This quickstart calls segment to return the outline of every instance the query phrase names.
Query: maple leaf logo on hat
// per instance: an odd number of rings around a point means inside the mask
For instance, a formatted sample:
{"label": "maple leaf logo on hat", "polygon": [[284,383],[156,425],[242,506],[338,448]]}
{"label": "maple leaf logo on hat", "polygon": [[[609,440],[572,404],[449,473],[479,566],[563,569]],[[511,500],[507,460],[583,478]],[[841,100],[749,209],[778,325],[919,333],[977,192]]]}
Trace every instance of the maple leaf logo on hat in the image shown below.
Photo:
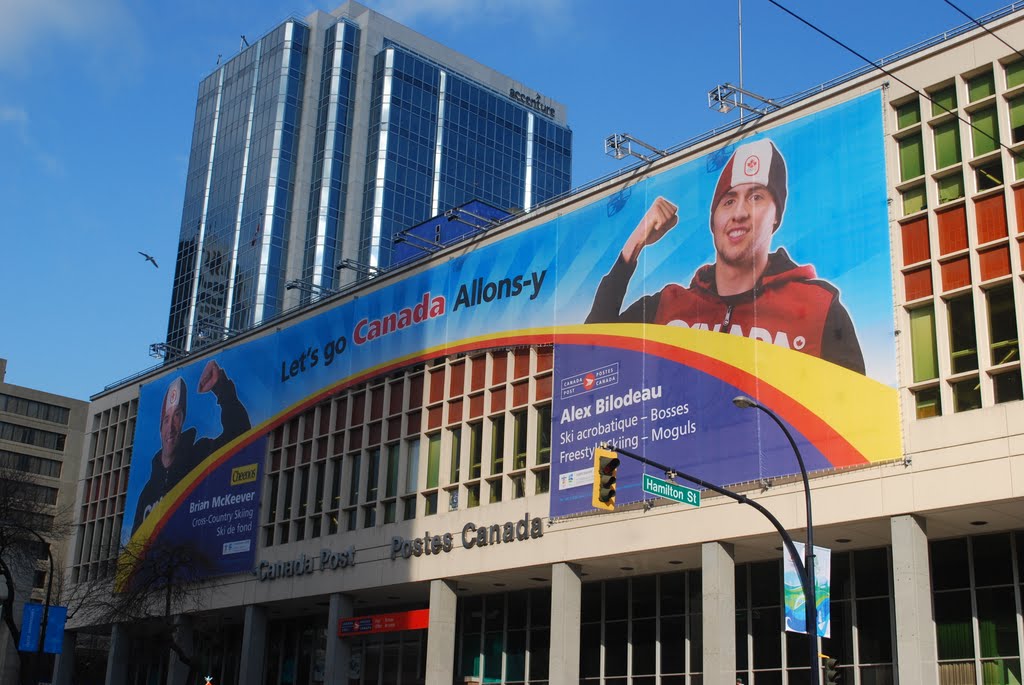
{"label": "maple leaf logo on hat", "polygon": [[744,173],[748,176],[756,176],[760,169],[760,161],[757,155],[750,155],[744,163]]}

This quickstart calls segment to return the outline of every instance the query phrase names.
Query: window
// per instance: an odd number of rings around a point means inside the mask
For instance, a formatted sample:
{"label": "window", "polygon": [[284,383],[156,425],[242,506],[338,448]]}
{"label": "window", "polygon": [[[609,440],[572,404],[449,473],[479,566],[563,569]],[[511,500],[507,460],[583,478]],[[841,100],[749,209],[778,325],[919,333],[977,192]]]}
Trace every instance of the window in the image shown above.
{"label": "window", "polygon": [[941,416],[941,401],[939,387],[931,387],[919,389],[914,391],[916,418],[921,419],[937,416]]}
{"label": "window", "polygon": [[394,443],[387,446],[386,478],[385,487],[385,498],[394,498],[398,492],[398,487],[400,460],[400,451],[398,443]]}
{"label": "window", "polygon": [[995,107],[988,107],[971,114],[973,153],[975,157],[983,155],[998,149],[998,125]]}
{"label": "window", "polygon": [[1005,69],[1006,79],[1006,84],[1008,89],[1024,84],[1024,59],[1016,62],[1006,65]]}
{"label": "window", "polygon": [[980,408],[981,406],[981,397],[979,380],[977,376],[960,381],[951,384],[953,393],[954,407],[954,412],[960,412]]}
{"label": "window", "polygon": [[992,162],[980,166],[975,169],[976,181],[976,185],[978,192],[987,190],[1001,186],[1003,183],[1003,176],[1001,160],[997,159]]}
{"label": "window", "polygon": [[924,185],[920,185],[902,192],[903,208],[903,215],[909,215],[921,211],[927,208],[927,199],[926,190]]}
{"label": "window", "polygon": [[436,433],[428,437],[428,454],[427,473],[426,488],[437,488],[439,481],[440,460],[441,448],[441,433]]}
{"label": "window", "polygon": [[482,469],[482,423],[478,422],[470,425],[470,453],[469,476],[471,480],[480,478]]}
{"label": "window", "polygon": [[968,96],[970,102],[975,102],[995,94],[995,87],[993,75],[990,71],[967,80]]}
{"label": "window", "polygon": [[943,177],[937,181],[939,199],[939,203],[941,204],[962,198],[965,194],[964,187],[963,176],[962,172],[958,171],[956,173]]}
{"label": "window", "polygon": [[513,461],[512,469],[516,470],[525,468],[527,463],[528,412],[524,409],[513,413],[514,428]]}
{"label": "window", "polygon": [[490,472],[492,475],[502,473],[504,468],[504,435],[505,419],[504,415],[498,415],[491,419],[492,434],[491,453],[491,467]]}
{"label": "window", "polygon": [[948,307],[952,373],[960,373],[978,369],[978,363],[974,310],[972,296],[968,294],[948,301]]}
{"label": "window", "polygon": [[934,92],[929,95],[932,102],[932,116],[937,116],[956,109],[957,105],[955,85],[951,84],[945,88]]}
{"label": "window", "polygon": [[419,437],[409,440],[406,444],[406,450],[407,454],[406,465],[404,494],[410,494],[418,491],[418,482],[420,441]]}
{"label": "window", "polygon": [[551,404],[546,404],[537,407],[537,456],[536,463],[539,465],[550,463],[551,441]]}
{"label": "window", "polygon": [[920,176],[924,174],[924,161],[921,134],[917,133],[900,139],[898,143],[901,174],[901,181],[906,181]]}
{"label": "window", "polygon": [[959,127],[959,120],[954,119],[935,126],[934,133],[936,168],[941,169],[961,162]]}
{"label": "window", "polygon": [[902,105],[897,106],[896,110],[897,126],[900,130],[906,128],[920,122],[920,109],[917,99]]}
{"label": "window", "polygon": [[1008,284],[988,291],[986,295],[988,301],[990,342],[991,350],[991,365],[999,365],[1019,361],[1018,335],[1012,285]]}
{"label": "window", "polygon": [[450,476],[449,483],[458,483],[460,479],[461,447],[461,427],[455,427],[450,430],[451,438],[450,469]]}
{"label": "window", "polygon": [[67,425],[69,421],[70,409],[46,403],[13,396],[0,392],[0,411],[16,414],[58,424]]}
{"label": "window", "polygon": [[910,315],[911,349],[912,353],[913,377],[915,383],[938,378],[939,373],[938,364],[934,312],[932,305],[911,310]]}
{"label": "window", "polygon": [[1011,137],[1013,143],[1018,143],[1024,141],[1024,96],[1012,99],[1008,102],[1010,117]]}

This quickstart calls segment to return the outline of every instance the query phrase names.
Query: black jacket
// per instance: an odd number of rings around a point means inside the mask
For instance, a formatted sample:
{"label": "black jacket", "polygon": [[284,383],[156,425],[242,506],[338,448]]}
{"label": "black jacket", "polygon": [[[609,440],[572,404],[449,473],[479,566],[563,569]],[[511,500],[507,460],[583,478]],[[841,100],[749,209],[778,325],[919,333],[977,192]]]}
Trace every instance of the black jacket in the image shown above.
{"label": "black jacket", "polygon": [[180,480],[214,452],[249,429],[251,425],[247,411],[238,398],[234,383],[225,376],[211,389],[221,409],[222,434],[215,438],[197,438],[196,428],[190,428],[182,432],[170,467],[165,468],[161,460],[161,449],[153,456],[150,478],[139,496],[132,531],[137,530],[142,522],[162,499]]}

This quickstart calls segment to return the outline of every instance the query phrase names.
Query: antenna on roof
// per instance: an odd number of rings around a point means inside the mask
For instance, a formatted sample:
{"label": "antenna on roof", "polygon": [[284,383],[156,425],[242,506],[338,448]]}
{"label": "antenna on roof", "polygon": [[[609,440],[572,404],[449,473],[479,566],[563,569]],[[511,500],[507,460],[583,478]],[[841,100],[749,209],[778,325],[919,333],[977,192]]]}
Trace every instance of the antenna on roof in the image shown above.
{"label": "antenna on roof", "polygon": [[241,41],[239,50],[241,51],[245,48],[249,47],[249,44],[244,34],[240,35]]}

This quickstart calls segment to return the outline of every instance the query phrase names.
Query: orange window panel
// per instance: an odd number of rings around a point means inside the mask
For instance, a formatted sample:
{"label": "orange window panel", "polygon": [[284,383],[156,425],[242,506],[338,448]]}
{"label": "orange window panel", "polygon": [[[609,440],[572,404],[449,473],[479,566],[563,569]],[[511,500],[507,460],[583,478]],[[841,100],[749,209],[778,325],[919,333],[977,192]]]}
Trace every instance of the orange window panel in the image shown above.
{"label": "orange window panel", "polygon": [[404,386],[404,380],[398,380],[390,383],[389,386],[390,390],[389,403],[389,414],[393,415],[402,411]]}
{"label": "orange window panel", "polygon": [[351,451],[357,450],[361,448],[363,444],[363,427],[359,426],[351,429],[348,433],[348,450]]}
{"label": "orange window panel", "polygon": [[444,391],[444,368],[440,368],[430,372],[430,397],[429,402],[433,403],[441,401],[443,399]]}
{"label": "orange window panel", "polygon": [[537,371],[540,372],[548,370],[553,367],[553,347],[542,347],[537,349]]}
{"label": "orange window panel", "polygon": [[969,259],[965,256],[942,264],[941,269],[941,275],[943,290],[945,292],[969,285],[971,282]]}
{"label": "orange window panel", "polygon": [[484,408],[484,396],[482,393],[470,397],[470,408],[469,410],[470,414],[469,419],[480,418],[483,414]]}
{"label": "orange window panel", "polygon": [[493,357],[493,363],[491,384],[496,385],[505,382],[507,377],[507,355],[503,352],[496,352]]}
{"label": "orange window panel", "polygon": [[1010,263],[1009,247],[1005,244],[997,247],[979,252],[979,262],[981,275],[981,279],[984,281],[1004,276],[1009,275],[1011,270]]}
{"label": "orange window panel", "polygon": [[529,381],[524,381],[513,385],[513,406],[518,407],[527,404],[529,400]]}
{"label": "orange window panel", "polygon": [[[347,425],[347,415],[348,407],[345,399],[342,399],[336,402],[334,425],[334,430],[339,430],[344,429]],[[274,446],[280,446],[282,442],[276,442]]]}
{"label": "orange window panel", "polygon": [[490,413],[494,413],[502,410],[505,408],[506,400],[506,389],[503,387],[493,391],[491,394],[491,406]]}
{"label": "orange window panel", "polygon": [[440,427],[442,422],[442,409],[441,405],[436,407],[432,407],[428,409],[428,423],[427,430],[432,430]]}
{"label": "orange window panel", "polygon": [[1024,186],[1017,188],[1013,191],[1018,233],[1024,233]]}
{"label": "orange window panel", "polygon": [[552,388],[552,376],[548,375],[537,379],[536,401],[539,401],[551,398]]}
{"label": "orange window panel", "polygon": [[939,240],[940,254],[944,255],[968,248],[965,207],[961,206],[936,214]]}
{"label": "orange window panel", "polygon": [[383,413],[384,397],[384,389],[383,385],[379,385],[371,390],[371,405],[370,420],[377,420],[381,418]]}
{"label": "orange window panel", "polygon": [[413,435],[419,433],[421,429],[421,423],[422,415],[420,411],[413,411],[408,414],[407,419],[407,434]]}
{"label": "orange window panel", "polygon": [[978,242],[985,243],[1008,236],[1005,201],[1001,193],[979,200],[975,205],[977,226]]}
{"label": "orange window panel", "polygon": [[368,438],[368,446],[378,445],[381,441],[382,435],[382,422],[378,421],[369,425]]}
{"label": "orange window panel", "polygon": [[904,280],[906,299],[910,301],[929,296],[933,294],[932,282],[931,278],[932,274],[930,265],[904,274]]}
{"label": "orange window panel", "polygon": [[352,401],[352,408],[351,425],[357,425],[363,423],[364,419],[365,403],[365,392],[361,391],[353,396]]}
{"label": "orange window panel", "polygon": [[448,402],[448,424],[459,423],[462,419],[463,409],[463,401],[462,398]]}
{"label": "orange window panel", "polygon": [[529,348],[516,349],[514,353],[514,378],[521,378],[529,374],[530,352]]}
{"label": "orange window panel", "polygon": [[465,371],[465,362],[460,361],[451,366],[450,383],[449,395],[461,395],[464,389]]}
{"label": "orange window panel", "polygon": [[903,265],[908,265],[924,261],[930,258],[930,250],[927,217],[924,216],[902,225]]}
{"label": "orange window panel", "polygon": [[471,363],[471,391],[475,391],[483,389],[485,383],[486,359],[486,355],[483,355],[472,358]]}
{"label": "orange window panel", "polygon": [[393,439],[401,435],[401,428],[402,416],[396,416],[388,419],[388,439]]}

